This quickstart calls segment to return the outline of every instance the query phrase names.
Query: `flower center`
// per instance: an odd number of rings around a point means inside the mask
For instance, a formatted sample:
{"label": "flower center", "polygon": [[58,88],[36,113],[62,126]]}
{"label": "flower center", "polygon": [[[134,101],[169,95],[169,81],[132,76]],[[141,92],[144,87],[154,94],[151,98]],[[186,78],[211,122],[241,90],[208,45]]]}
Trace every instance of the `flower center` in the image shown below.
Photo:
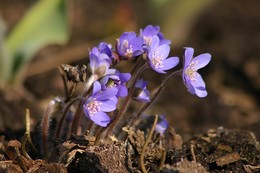
{"label": "flower center", "polygon": [[126,54],[125,52],[126,55],[131,55],[133,52],[133,46],[128,44],[130,43],[126,40],[123,41],[123,46],[126,50]]}
{"label": "flower center", "polygon": [[108,88],[116,87],[121,84],[121,81],[119,80],[109,80],[108,84],[107,85]]}
{"label": "flower center", "polygon": [[95,99],[93,100],[86,105],[87,110],[89,111],[89,115],[92,116],[98,112],[99,112],[101,108],[101,104],[103,104],[101,102],[97,101]]}
{"label": "flower center", "polygon": [[148,37],[144,36],[143,38],[145,43],[149,46],[150,46],[152,41],[152,37]]}
{"label": "flower center", "polygon": [[157,52],[153,54],[152,63],[154,67],[158,69],[158,68],[162,68],[163,66],[163,60],[162,62],[163,58],[159,55],[158,56],[158,52]]}
{"label": "flower center", "polygon": [[133,52],[133,48],[131,44],[129,47],[129,48],[126,49],[126,53],[127,55],[131,55]]}
{"label": "flower center", "polygon": [[185,71],[185,75],[187,75],[188,76],[190,80],[195,81],[197,80],[195,78],[197,70],[195,68],[198,63],[196,60],[195,62],[191,62],[188,67],[187,67]]}

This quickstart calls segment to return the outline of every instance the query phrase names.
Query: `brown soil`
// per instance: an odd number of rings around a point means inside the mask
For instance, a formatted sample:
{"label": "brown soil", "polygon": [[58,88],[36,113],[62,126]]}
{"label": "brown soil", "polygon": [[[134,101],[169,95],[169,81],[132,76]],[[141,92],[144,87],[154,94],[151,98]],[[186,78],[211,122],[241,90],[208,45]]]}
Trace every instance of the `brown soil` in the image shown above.
{"label": "brown soil", "polygon": [[[195,49],[195,53],[211,52],[213,59],[209,66],[201,71],[206,82],[209,95],[206,99],[201,100],[188,94],[179,78],[168,84],[166,89],[157,103],[153,105],[147,114],[165,113],[170,123],[174,128],[169,131],[161,142],[150,142],[146,149],[144,163],[149,172],[158,172],[160,167],[162,173],[189,172],[260,172],[260,148],[258,140],[260,136],[260,83],[259,76],[260,72],[259,49],[260,45],[259,38],[259,0],[253,0],[229,1],[221,0],[207,10],[194,27],[189,39],[183,46],[192,45]],[[120,25],[127,25],[127,21],[131,20],[131,25],[139,25],[140,19],[136,19],[130,11],[122,16],[123,20],[117,17],[121,7],[125,7],[125,3],[117,5],[107,2],[107,6],[103,4],[97,12],[96,7],[100,5],[100,1],[93,1],[92,6],[86,5],[87,1],[80,0],[74,4],[76,9],[74,25],[71,41],[66,47],[56,46],[50,46],[41,50],[29,67],[23,89],[17,90],[0,89],[0,172],[112,172],[141,172],[139,160],[141,151],[147,135],[138,130],[131,134],[126,141],[113,141],[109,140],[101,141],[97,146],[93,142],[93,137],[87,136],[75,136],[65,141],[55,140],[50,151],[50,156],[44,159],[40,153],[41,143],[39,139],[39,130],[41,118],[48,102],[56,96],[63,96],[63,88],[61,79],[56,66],[61,65],[60,60],[66,55],[71,55],[75,59],[66,59],[65,63],[75,64],[86,63],[87,52],[85,47],[86,40],[100,40],[101,37],[121,31]],[[0,5],[0,10],[8,25],[8,31],[13,28],[15,24],[26,11],[35,2],[30,0],[1,0]],[[24,116],[26,107],[30,110],[33,143],[39,151],[34,151],[31,145],[26,142],[26,153],[22,149],[22,140],[25,130]],[[143,75],[146,80],[152,81],[151,86],[158,84],[161,78],[155,74],[147,73]],[[113,21],[113,25],[104,34],[103,28],[108,25],[108,21]],[[133,6],[141,10],[142,4],[135,2]],[[184,53],[182,49],[176,49],[175,55]],[[36,73],[32,73],[29,69],[40,69]],[[105,9],[110,9],[110,16],[105,13]],[[164,158],[162,154],[165,148],[166,154]],[[164,165],[159,164],[165,158]],[[43,70],[44,65],[49,70]],[[49,61],[53,56],[55,60]],[[158,78],[157,82],[152,80]]]}
{"label": "brown soil", "polygon": [[[243,172],[248,173],[260,171],[259,163],[260,161],[260,146],[253,133],[247,131],[218,128],[209,130],[204,134],[199,135],[182,144],[180,136],[172,131],[166,132],[166,136],[170,134],[172,138],[164,138],[161,142],[166,143],[168,150],[156,142],[150,142],[145,152],[144,159],[144,165],[149,172],[159,172],[163,173],[178,172],[182,173],[191,172]],[[140,154],[143,149],[142,147],[146,139],[143,132],[138,131],[129,133],[128,140],[119,142],[108,140],[100,141],[98,145],[94,145],[95,137],[85,136],[76,136],[64,142],[57,145],[49,158],[49,164],[44,160],[33,160],[22,150],[21,143],[15,140],[5,142],[2,137],[0,143],[0,172],[8,171],[23,172],[43,172],[47,171],[55,173],[62,172],[77,172],[81,173],[86,172],[101,173],[105,172],[114,173],[141,172],[140,167]],[[166,155],[162,154],[166,149]]]}

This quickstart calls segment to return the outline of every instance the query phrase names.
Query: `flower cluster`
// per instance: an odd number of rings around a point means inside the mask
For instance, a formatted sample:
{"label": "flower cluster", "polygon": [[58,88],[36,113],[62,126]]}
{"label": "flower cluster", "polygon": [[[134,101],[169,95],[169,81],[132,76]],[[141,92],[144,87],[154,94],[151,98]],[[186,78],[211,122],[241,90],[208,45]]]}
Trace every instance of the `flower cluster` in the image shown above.
{"label": "flower cluster", "polygon": [[[111,44],[102,42],[91,50],[89,54],[89,61],[87,77],[88,80],[85,83],[85,89],[83,94],[84,100],[82,107],[87,118],[88,118],[96,124],[102,127],[106,127],[110,124],[112,119],[116,121],[122,117],[128,107],[131,100],[142,102],[146,107],[153,101],[157,94],[151,95],[147,87],[148,85],[148,81],[143,80],[140,76],[143,71],[147,69],[151,69],[157,73],[164,74],[168,73],[165,81],[160,85],[164,87],[165,82],[175,74],[182,74],[183,81],[190,93],[198,96],[199,97],[205,97],[207,93],[204,81],[197,70],[207,65],[211,59],[211,55],[207,53],[199,55],[193,59],[194,48],[185,48],[183,68],[177,71],[182,73],[171,72],[169,74],[167,71],[171,70],[179,64],[179,57],[169,57],[171,41],[164,38],[159,26],[148,25],[143,29],[141,29],[139,34],[132,32],[124,32],[117,40],[115,47],[114,49]],[[115,66],[122,61],[130,61],[132,60],[137,62],[131,73],[121,73]],[[163,117],[156,127],[156,129],[162,136],[168,125],[168,124],[164,117]]]}

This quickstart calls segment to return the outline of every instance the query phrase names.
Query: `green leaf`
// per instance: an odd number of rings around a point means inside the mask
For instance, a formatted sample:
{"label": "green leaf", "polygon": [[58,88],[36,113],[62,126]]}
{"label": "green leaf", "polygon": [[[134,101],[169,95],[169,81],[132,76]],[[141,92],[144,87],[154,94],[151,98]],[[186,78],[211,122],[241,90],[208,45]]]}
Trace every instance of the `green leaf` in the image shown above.
{"label": "green leaf", "polygon": [[69,37],[69,31],[67,11],[67,5],[66,0],[41,0],[30,9],[10,34],[6,41],[7,50],[10,55],[11,66],[9,66],[9,72],[8,76],[9,80],[20,80],[16,78],[21,77],[21,74],[26,65],[33,57],[38,50],[43,47],[50,44],[63,44],[67,42]]}

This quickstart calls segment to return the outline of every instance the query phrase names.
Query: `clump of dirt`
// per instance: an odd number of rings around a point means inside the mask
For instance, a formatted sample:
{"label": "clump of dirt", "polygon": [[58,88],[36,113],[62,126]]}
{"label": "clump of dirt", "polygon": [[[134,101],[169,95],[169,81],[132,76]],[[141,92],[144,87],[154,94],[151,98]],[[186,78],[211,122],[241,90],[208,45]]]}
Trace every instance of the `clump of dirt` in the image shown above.
{"label": "clump of dirt", "polygon": [[53,158],[56,162],[63,163],[67,168],[68,172],[77,172],[81,173],[86,172],[94,173],[99,172],[110,172],[121,173],[128,172],[131,168],[131,163],[130,156],[127,152],[126,148],[126,143],[122,142],[114,142],[107,140],[102,142],[98,145],[94,145],[95,137],[85,136],[77,136],[57,146],[54,155],[53,153]]}
{"label": "clump of dirt", "polygon": [[42,172],[63,173],[67,173],[67,170],[63,164],[55,163],[47,163],[45,160],[39,159],[32,160],[25,150],[25,149],[19,141],[15,140],[10,140],[5,146],[3,139],[4,139],[2,136],[0,143],[0,149],[1,147],[0,156],[0,172],[12,172],[21,173],[25,172],[29,173]]}
{"label": "clump of dirt", "polygon": [[[229,171],[234,172],[256,172],[260,170],[260,146],[253,133],[248,131],[238,130],[230,130],[222,128],[215,129],[211,129],[207,131],[207,133],[194,137],[187,142],[185,142],[181,151],[182,156],[186,156],[182,159],[187,159],[196,163],[200,163],[207,171],[212,172],[225,172]],[[174,155],[176,155],[175,149],[168,151],[168,154],[166,163],[171,164],[177,164]]]}

